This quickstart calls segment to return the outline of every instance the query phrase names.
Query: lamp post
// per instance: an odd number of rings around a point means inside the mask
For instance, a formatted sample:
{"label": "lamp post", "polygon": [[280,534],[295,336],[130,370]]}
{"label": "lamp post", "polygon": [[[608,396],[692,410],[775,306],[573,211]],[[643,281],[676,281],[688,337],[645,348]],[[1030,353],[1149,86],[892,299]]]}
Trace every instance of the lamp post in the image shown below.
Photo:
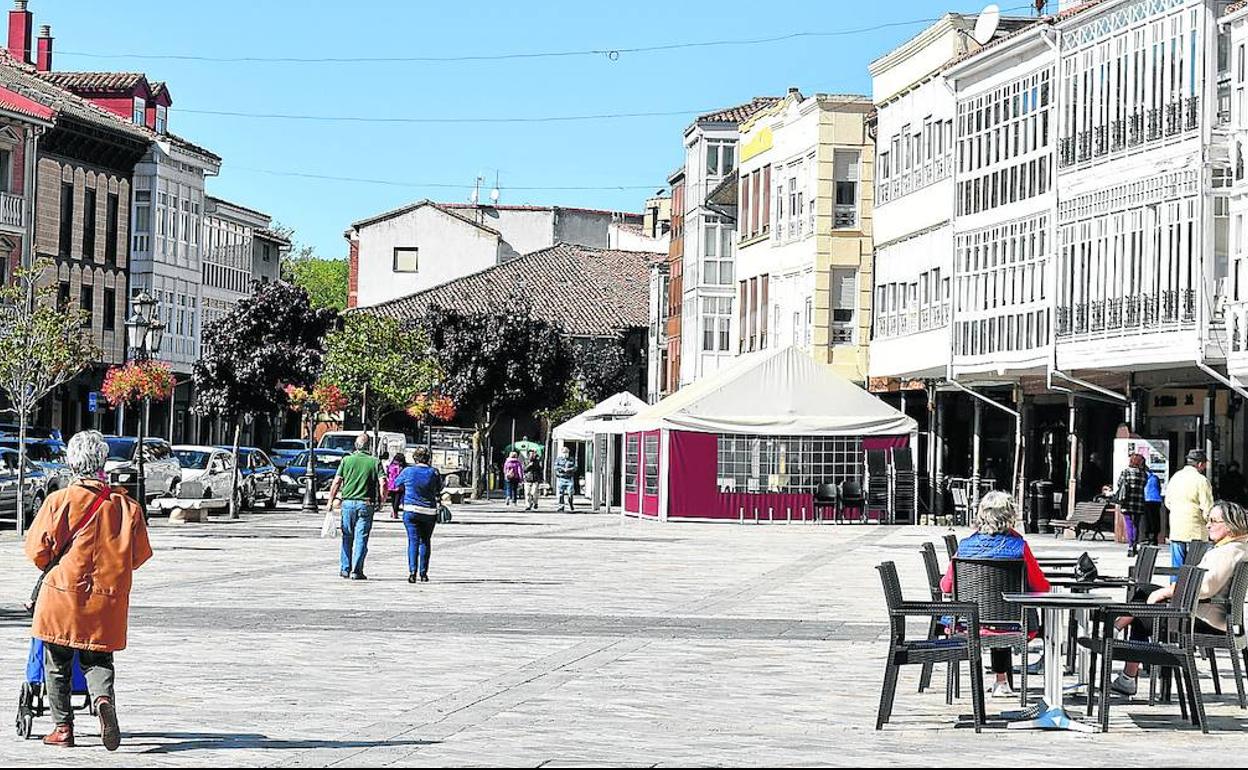
{"label": "lamp post", "polygon": [[307,412],[308,423],[308,442],[306,470],[306,475],[302,513],[314,515],[318,513],[318,506],[316,496],[316,481],[314,468],[315,458],[315,431],[317,408],[308,403],[304,405]]}
{"label": "lamp post", "polygon": [[[153,353],[159,353],[165,326],[154,314],[158,303],[146,291],[142,291],[131,300],[133,313],[125,322],[132,359],[139,363],[151,360]],[[147,505],[144,468],[146,423],[150,397],[145,394],[139,418],[137,449],[137,497],[146,518],[147,512]]]}

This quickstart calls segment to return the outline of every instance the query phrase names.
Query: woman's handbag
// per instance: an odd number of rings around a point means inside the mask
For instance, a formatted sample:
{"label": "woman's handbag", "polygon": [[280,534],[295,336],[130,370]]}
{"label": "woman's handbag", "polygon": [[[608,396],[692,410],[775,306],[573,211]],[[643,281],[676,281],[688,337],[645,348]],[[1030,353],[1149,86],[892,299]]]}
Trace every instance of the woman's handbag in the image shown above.
{"label": "woman's handbag", "polygon": [[50,561],[36,580],[25,608],[30,615],[34,615],[35,607],[45,579],[52,569],[56,567],[71,548],[76,537],[95,517],[100,507],[113,491],[110,486],[105,486],[96,495],[83,518],[76,527],[71,530],[67,544]]}
{"label": "woman's handbag", "polygon": [[437,522],[445,524],[452,522],[452,511],[445,505],[439,504],[437,511]]}

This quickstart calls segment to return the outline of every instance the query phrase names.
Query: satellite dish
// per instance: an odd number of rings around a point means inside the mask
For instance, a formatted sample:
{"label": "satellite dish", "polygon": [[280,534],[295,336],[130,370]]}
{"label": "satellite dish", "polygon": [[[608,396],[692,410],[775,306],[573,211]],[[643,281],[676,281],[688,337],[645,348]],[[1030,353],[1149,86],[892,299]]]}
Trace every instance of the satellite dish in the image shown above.
{"label": "satellite dish", "polygon": [[1000,19],[1000,10],[998,5],[990,4],[983,9],[977,19],[973,36],[977,43],[984,45],[991,41],[999,27]]}

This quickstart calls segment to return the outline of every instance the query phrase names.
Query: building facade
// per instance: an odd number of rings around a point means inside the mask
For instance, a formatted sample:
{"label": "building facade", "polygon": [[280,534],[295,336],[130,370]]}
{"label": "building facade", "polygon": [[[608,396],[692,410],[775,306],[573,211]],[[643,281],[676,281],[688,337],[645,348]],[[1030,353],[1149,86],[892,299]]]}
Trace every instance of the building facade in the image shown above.
{"label": "building facade", "polygon": [[667,263],[668,269],[667,296],[663,305],[665,309],[664,324],[664,350],[662,354],[662,374],[657,393],[659,399],[672,395],[681,385],[682,319],[684,254],[685,232],[684,224],[685,210],[685,189],[684,168],[682,167],[668,176],[668,182],[671,193],[671,227]]}
{"label": "building facade", "polygon": [[686,129],[684,136],[685,161],[684,165],[682,227],[683,233],[680,313],[680,377],[677,388],[716,370],[735,355],[732,344],[734,338],[735,260],[736,228],[731,216],[714,212],[707,204],[708,196],[736,169],[738,125],[760,109],[775,102],[774,97],[757,97],[749,102],[701,116]]}
{"label": "building facade", "polygon": [[734,350],[739,354],[772,347],[798,346],[848,379],[866,384],[872,293],[872,181],[875,161],[865,119],[873,106],[867,97],[817,94],[806,98],[794,88],[783,98],[741,123],[735,212],[737,236],[737,319]]}

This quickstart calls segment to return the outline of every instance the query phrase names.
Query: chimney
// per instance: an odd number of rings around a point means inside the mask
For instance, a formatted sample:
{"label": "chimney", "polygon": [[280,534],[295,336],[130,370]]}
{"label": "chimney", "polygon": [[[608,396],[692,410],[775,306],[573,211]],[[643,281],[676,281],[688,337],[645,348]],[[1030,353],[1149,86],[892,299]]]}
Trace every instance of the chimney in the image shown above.
{"label": "chimney", "polygon": [[16,59],[27,64],[31,63],[31,42],[33,27],[33,14],[27,10],[27,0],[14,0],[14,7],[9,14],[8,52]]}
{"label": "chimney", "polygon": [[46,24],[41,26],[40,32],[37,42],[37,60],[36,62],[37,70],[43,72],[48,72],[52,71],[52,57],[53,39],[51,33],[51,26]]}

